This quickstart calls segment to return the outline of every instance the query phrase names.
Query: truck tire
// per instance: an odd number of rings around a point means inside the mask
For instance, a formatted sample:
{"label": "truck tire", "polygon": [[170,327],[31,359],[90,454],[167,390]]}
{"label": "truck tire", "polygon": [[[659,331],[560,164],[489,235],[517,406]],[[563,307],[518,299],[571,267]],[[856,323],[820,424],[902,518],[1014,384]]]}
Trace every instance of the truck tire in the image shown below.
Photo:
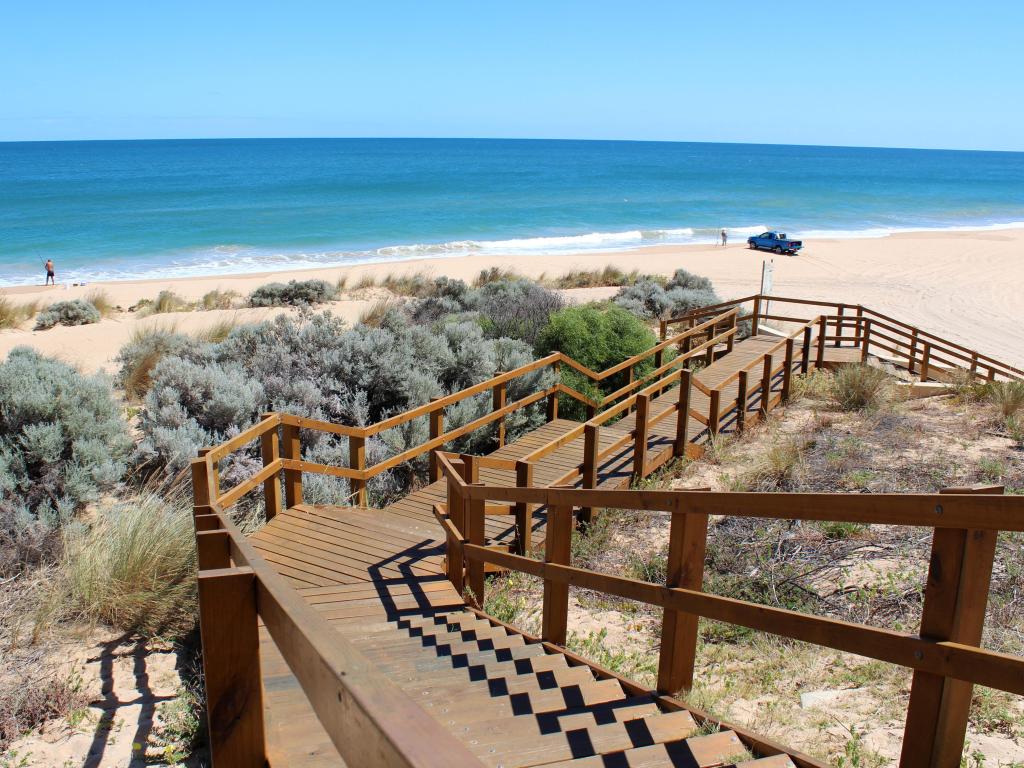
{"label": "truck tire", "polygon": [[776,246],[772,249],[774,254],[780,255],[783,253],[783,249],[778,246]]}
{"label": "truck tire", "polygon": [[756,243],[752,242],[748,242],[748,248],[754,250],[758,249]]}

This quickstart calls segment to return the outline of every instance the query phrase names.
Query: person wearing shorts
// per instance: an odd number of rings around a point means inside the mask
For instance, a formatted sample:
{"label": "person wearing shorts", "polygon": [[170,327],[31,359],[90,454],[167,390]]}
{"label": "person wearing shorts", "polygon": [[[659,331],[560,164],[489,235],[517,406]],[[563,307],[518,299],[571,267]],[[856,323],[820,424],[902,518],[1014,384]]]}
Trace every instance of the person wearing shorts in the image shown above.
{"label": "person wearing shorts", "polygon": [[55,276],[54,265],[51,259],[48,259],[45,264],[46,276],[46,280],[44,285],[55,285]]}

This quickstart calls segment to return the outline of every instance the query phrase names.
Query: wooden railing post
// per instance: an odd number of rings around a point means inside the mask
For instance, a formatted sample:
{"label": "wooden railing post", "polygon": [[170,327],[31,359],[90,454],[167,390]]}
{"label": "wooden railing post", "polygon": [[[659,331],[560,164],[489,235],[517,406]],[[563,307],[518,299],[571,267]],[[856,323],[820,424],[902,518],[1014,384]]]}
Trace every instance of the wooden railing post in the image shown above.
{"label": "wooden railing post", "polygon": [[[547,396],[546,417],[548,423],[558,418],[558,392],[556,391]],[[552,365],[552,369],[555,374],[556,384],[560,381],[560,361],[556,360]]]}
{"label": "wooden railing post", "polygon": [[972,352],[971,359],[971,364],[970,371],[972,380],[977,376],[978,366],[978,352]]}
{"label": "wooden railing post", "polygon": [[[265,480],[263,484],[266,520],[268,521],[281,512],[281,483],[279,474],[275,473],[272,477]],[[264,433],[260,436],[262,464],[265,467],[277,461],[280,457],[280,450],[278,429],[276,428]],[[271,414],[263,414],[265,418]]]}
{"label": "wooden railing post", "polygon": [[[600,426],[587,423],[584,427],[584,447],[582,473],[582,489],[595,489],[598,484],[598,459],[600,443]],[[580,523],[585,526],[590,526],[593,521],[593,509],[589,507],[583,507],[580,514]]]}
{"label": "wooden railing post", "polygon": [[645,477],[647,461],[648,422],[650,406],[650,396],[645,394],[637,394],[636,399],[636,406],[634,440],[633,471],[633,480],[637,481]]}
{"label": "wooden railing post", "polygon": [[[462,498],[458,495],[456,479],[449,477],[447,481],[447,513],[452,523],[465,539],[466,533],[464,506]],[[446,553],[447,576],[458,594],[462,595],[464,588],[464,563],[462,551],[460,547],[457,551],[449,549]],[[462,475],[465,469],[461,459],[452,459],[450,463],[455,471]]]}
{"label": "wooden railing post", "polygon": [[763,368],[761,384],[761,398],[759,411],[762,419],[767,416],[771,408],[771,394],[772,378],[773,356],[770,354],[765,354],[763,358]]}
{"label": "wooden railing post", "polygon": [[747,405],[748,389],[748,371],[742,370],[738,373],[737,394],[737,406],[736,431],[741,434],[745,431],[745,422]]}
{"label": "wooden railing post", "polygon": [[[532,505],[525,502],[516,502],[514,510],[517,532],[516,542],[518,554],[526,555],[530,550],[532,543]],[[516,461],[516,487],[533,487],[533,464],[525,461]]]}
{"label": "wooden railing post", "polygon": [[692,372],[684,369],[680,375],[679,397],[677,407],[676,434],[673,446],[673,456],[678,457],[686,457],[686,448],[689,442],[689,413],[692,394]]}
{"label": "wooden railing post", "polygon": [[[692,687],[698,636],[698,616],[688,613],[666,610],[663,617],[657,688],[661,693],[672,694]],[[671,520],[666,584],[670,587],[680,587],[698,591],[702,589],[707,535],[708,517],[705,513],[686,511],[674,511]]]}
{"label": "wooden railing post", "polygon": [[861,362],[864,363],[868,362],[869,353],[871,326],[871,322],[869,318],[863,322],[863,332],[861,342]]}
{"label": "wooden railing post", "polygon": [[[349,440],[349,468],[362,472],[366,468],[365,445],[365,438],[362,436],[350,435]],[[361,478],[351,478],[350,483],[350,489],[354,505],[363,508],[368,507],[368,497],[366,480]]]}
{"label": "wooden railing post", "polygon": [[918,330],[915,326],[911,332],[911,341],[909,353],[908,370],[911,375],[915,374],[918,339]]}
{"label": "wooden railing post", "polygon": [[196,553],[198,570],[203,571],[230,568],[230,540],[228,532],[222,529],[196,532]]}
{"label": "wooden railing post", "polygon": [[[466,539],[468,543],[482,546],[486,546],[485,511],[485,499],[469,500],[466,523],[468,528]],[[482,609],[485,601],[485,563],[480,559],[470,558],[466,566],[466,578],[467,586],[471,594],[471,600],[477,608]],[[474,481],[473,485],[479,487],[478,483]]]}
{"label": "wooden railing post", "polygon": [[864,307],[858,304],[856,314],[855,339],[855,346],[860,346],[862,337],[862,323],[864,319]]}
{"label": "wooden railing post", "polygon": [[717,324],[709,327],[707,338],[709,345],[706,350],[705,355],[705,367],[712,365],[714,361],[714,344],[710,343],[712,338],[717,335]]}
{"label": "wooden railing post", "polygon": [[[303,503],[302,478],[302,470],[294,469],[284,469],[285,505],[289,509]],[[285,423],[282,427],[282,437],[281,450],[284,458],[296,461],[301,461],[300,431],[298,426]]]}
{"label": "wooden railing post", "polygon": [[791,390],[791,381],[794,362],[794,339],[791,337],[786,339],[784,357],[783,381],[782,385],[781,398],[782,402],[788,402]]}
{"label": "wooden railing post", "polygon": [[198,583],[200,624],[207,705],[208,735],[211,762],[215,765],[244,768],[262,768],[266,762],[255,577],[251,568],[227,568],[198,572]]}
{"label": "wooden railing post", "polygon": [[835,347],[841,347],[841,339],[845,326],[844,313],[845,305],[840,304],[838,308],[838,315],[836,321],[836,338],[834,342]]}
{"label": "wooden railing post", "polygon": [[824,366],[825,356],[825,350],[827,331],[827,317],[823,314],[819,319],[819,333],[817,341],[817,352],[816,367],[820,368]]}
{"label": "wooden railing post", "polygon": [[191,471],[194,505],[193,511],[194,517],[211,514],[211,504],[212,500],[216,493],[207,463],[203,457],[209,449],[200,449],[199,457],[191,461]]}
{"label": "wooden railing post", "polygon": [[926,342],[923,345],[922,360],[920,374],[920,380],[925,383],[928,379],[930,371],[930,365],[931,347],[930,343]]}
{"label": "wooden railing post", "polygon": [[754,298],[753,309],[751,324],[751,336],[757,336],[759,330],[761,302],[761,296],[759,295]]}
{"label": "wooden railing post", "polygon": [[[542,639],[557,645],[564,645],[567,638],[567,625],[569,586],[567,582],[545,577],[543,589]],[[548,507],[545,546],[545,562],[569,566],[571,555],[572,515],[572,506],[553,505]]]}
{"label": "wooden railing post", "polygon": [[[922,612],[920,636],[937,641],[949,641],[977,647],[981,641],[998,531],[935,528],[930,565]],[[914,671],[900,763],[900,768],[931,768],[960,765],[972,694],[972,685],[967,682],[920,671]],[[1002,487],[968,489],[962,488],[948,489],[942,493],[1002,493]]]}
{"label": "wooden railing post", "polygon": [[[431,440],[435,439],[444,433],[444,413],[442,408],[438,407],[430,411],[429,418],[429,436]],[[430,451],[428,458],[428,469],[430,482],[435,482],[441,478],[440,463],[435,451],[443,449],[443,445]],[[440,397],[435,397],[430,400],[433,403],[441,399]]]}
{"label": "wooden railing post", "polygon": [[721,392],[717,389],[713,389],[709,398],[709,405],[708,426],[710,434],[717,435],[719,431],[720,412],[720,402]]}
{"label": "wooden railing post", "polygon": [[801,357],[801,373],[806,375],[809,371],[811,344],[812,329],[811,326],[806,326],[803,331],[803,335]]}
{"label": "wooden railing post", "polygon": [[[683,338],[681,354],[685,356],[692,350],[692,336],[688,334]],[[689,369],[691,365],[691,358],[687,357],[684,361],[684,367]],[[687,331],[691,330],[693,326],[692,322],[687,321],[686,328]]]}
{"label": "wooden railing post", "polygon": [[663,319],[659,321],[659,337],[661,341],[664,341],[667,337],[668,324],[666,320]]}
{"label": "wooden railing post", "polygon": [[733,352],[735,344],[736,331],[737,325],[737,313],[734,313],[731,317],[729,328],[733,332],[728,336],[726,344],[727,348],[727,354]]}
{"label": "wooden railing post", "polygon": [[[492,387],[492,410],[498,411],[505,407],[507,396],[507,382],[503,381]],[[497,421],[496,431],[497,445],[499,448],[504,446],[506,437],[506,419],[503,417]]]}

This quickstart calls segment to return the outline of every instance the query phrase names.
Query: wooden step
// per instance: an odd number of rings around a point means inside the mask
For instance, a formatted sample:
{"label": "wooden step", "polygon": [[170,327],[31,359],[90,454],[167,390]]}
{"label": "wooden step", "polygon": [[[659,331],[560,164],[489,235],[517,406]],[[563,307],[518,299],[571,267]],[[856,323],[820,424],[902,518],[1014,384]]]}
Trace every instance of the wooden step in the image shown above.
{"label": "wooden step", "polygon": [[[751,761],[743,744],[733,731],[722,731],[713,734],[688,738],[684,740],[606,753],[602,755],[569,760],[547,764],[546,768],[623,768],[668,768],[674,766],[698,766],[702,768],[738,765],[753,762],[758,768],[762,768],[760,761]],[[777,768],[773,764],[763,768]]]}

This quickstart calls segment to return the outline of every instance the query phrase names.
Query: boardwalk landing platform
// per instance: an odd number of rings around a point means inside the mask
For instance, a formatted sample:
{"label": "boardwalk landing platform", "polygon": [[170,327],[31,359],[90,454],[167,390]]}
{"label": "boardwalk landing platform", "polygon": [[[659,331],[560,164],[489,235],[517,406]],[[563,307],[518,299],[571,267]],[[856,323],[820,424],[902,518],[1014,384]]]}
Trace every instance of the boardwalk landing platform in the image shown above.
{"label": "boardwalk landing platform", "polygon": [[[443,573],[444,541],[431,507],[446,500],[445,483],[439,480],[383,510],[301,505],[283,511],[249,539],[262,556],[349,642],[357,647],[427,712],[452,731],[485,765],[611,767],[733,765],[783,768],[794,764],[789,755],[769,744],[765,757],[751,759],[734,730],[705,731],[681,703],[647,692],[625,689],[617,679],[602,678],[590,667],[544,643],[492,622],[467,608]],[[268,634],[261,627],[261,657],[268,756],[272,766],[322,767],[345,765]],[[711,388],[762,354],[777,339],[757,337],[738,342],[733,352],[699,372],[695,378]],[[558,418],[491,454],[502,459],[516,459],[577,427],[579,423]],[[548,485],[580,461],[582,438],[558,449],[535,465],[534,484]],[[628,487],[633,460],[631,445],[606,460],[597,473],[600,488]],[[651,428],[648,445],[651,455],[671,450],[675,422],[667,418]],[[609,445],[635,428],[632,413],[602,430],[601,445]],[[487,537],[494,542],[511,541],[515,532],[504,516],[488,519]],[[514,472],[481,467],[482,482],[515,484]],[[652,416],[678,401],[674,388],[652,400]],[[534,516],[534,546],[544,541],[544,510]],[[849,349],[829,350],[829,362],[848,362]],[[693,419],[690,434],[698,437],[705,428]],[[801,764],[817,764],[802,756],[793,755]],[[706,403],[697,402],[696,411],[707,411]],[[695,388],[694,397],[707,398]]]}

